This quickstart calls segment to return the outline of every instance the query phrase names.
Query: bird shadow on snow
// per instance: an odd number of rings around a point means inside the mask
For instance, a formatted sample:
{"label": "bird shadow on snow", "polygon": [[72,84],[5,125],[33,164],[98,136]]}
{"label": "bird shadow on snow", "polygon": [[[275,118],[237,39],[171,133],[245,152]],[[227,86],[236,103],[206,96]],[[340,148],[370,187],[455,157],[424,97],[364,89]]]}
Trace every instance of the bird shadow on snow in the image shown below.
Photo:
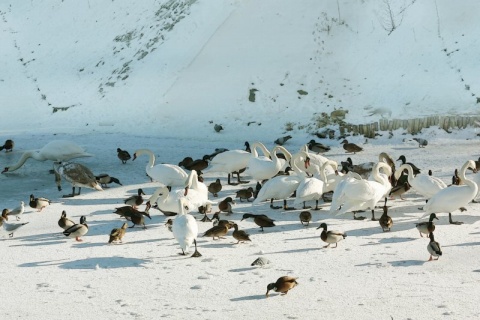
{"label": "bird shadow on snow", "polygon": [[239,297],[230,299],[230,301],[234,302],[243,301],[257,300],[266,299],[265,293],[260,295],[255,295]]}
{"label": "bird shadow on snow", "polygon": [[149,263],[151,260],[133,258],[117,257],[96,257],[94,258],[90,258],[82,259],[71,261],[71,260],[63,262],[63,260],[49,261],[41,261],[37,262],[25,263],[18,266],[21,267],[36,267],[52,265],[56,265],[60,268],[65,269],[96,269],[100,268],[111,269],[116,268],[139,267],[144,267],[144,264]]}
{"label": "bird shadow on snow", "polygon": [[428,261],[418,260],[400,260],[396,261],[389,261],[388,263],[392,265],[394,267],[406,267],[419,266],[423,265],[423,264]]}

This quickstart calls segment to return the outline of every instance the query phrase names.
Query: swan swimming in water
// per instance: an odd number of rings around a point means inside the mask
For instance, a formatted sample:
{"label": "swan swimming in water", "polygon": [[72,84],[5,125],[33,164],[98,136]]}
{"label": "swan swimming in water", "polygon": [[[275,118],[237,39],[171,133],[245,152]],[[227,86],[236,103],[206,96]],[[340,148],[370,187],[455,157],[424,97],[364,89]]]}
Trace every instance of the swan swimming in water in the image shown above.
{"label": "swan swimming in water", "polygon": [[149,161],[146,167],[146,172],[149,177],[155,181],[159,182],[169,188],[169,191],[173,187],[185,187],[188,176],[186,172],[180,167],[176,165],[168,164],[159,164],[155,165],[155,157],[152,151],[147,149],[139,149],[134,152],[133,161],[139,156],[145,154],[149,156]]}
{"label": "swan swimming in water", "polygon": [[25,151],[22,156],[17,163],[9,167],[5,167],[2,173],[11,172],[16,170],[23,166],[26,161],[30,158],[32,158],[38,161],[44,161],[48,160],[52,161],[57,162],[67,161],[75,158],[84,157],[90,157],[94,155],[85,152],[85,149],[70,141],[64,140],[53,140],[40,149],[35,150]]}
{"label": "swan swimming in water", "polygon": [[447,188],[442,189],[430,198],[424,207],[424,213],[420,219],[432,213],[447,212],[449,213],[449,220],[450,224],[461,224],[464,222],[453,221],[452,218],[451,212],[465,206],[474,199],[478,192],[478,185],[473,181],[466,178],[466,170],[469,168],[476,172],[476,166],[474,160],[469,160],[461,167],[459,174],[460,179],[465,184],[461,185],[453,185]]}

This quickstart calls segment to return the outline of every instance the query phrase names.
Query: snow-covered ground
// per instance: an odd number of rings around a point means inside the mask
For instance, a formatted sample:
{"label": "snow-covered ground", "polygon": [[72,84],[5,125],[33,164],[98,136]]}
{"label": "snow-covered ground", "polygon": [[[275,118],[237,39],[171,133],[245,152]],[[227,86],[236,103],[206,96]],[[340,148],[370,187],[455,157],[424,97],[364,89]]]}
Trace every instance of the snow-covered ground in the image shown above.
{"label": "snow-covered ground", "polygon": [[[373,110],[388,110],[393,118],[409,119],[434,114],[478,114],[478,84],[476,1],[409,1],[395,8],[393,1],[302,1],[302,6],[293,1],[142,1],[141,5],[127,1],[64,1],[41,2],[3,1],[0,6],[2,40],[0,87],[2,119],[0,138],[16,141],[13,153],[0,152],[0,168],[14,165],[25,150],[38,149],[54,139],[69,139],[86,148],[94,157],[75,160],[89,167],[95,174],[107,173],[123,182],[102,191],[83,189],[80,197],[62,198],[71,188],[66,181],[60,193],[49,170],[52,163],[29,160],[17,171],[0,175],[0,208],[14,208],[31,194],[50,198],[54,203],[39,213],[28,207],[20,222],[30,222],[9,238],[5,233],[0,240],[2,258],[2,310],[5,317],[29,319],[132,318],[212,319],[229,318],[308,319],[323,317],[370,319],[477,319],[480,313],[475,298],[479,293],[478,247],[480,240],[478,203],[468,203],[466,212],[454,211],[454,219],[465,222],[461,226],[449,225],[447,213],[439,213],[435,235],[444,248],[440,261],[428,262],[427,239],[420,237],[414,225],[422,214],[423,198],[412,190],[401,200],[388,201],[394,224],[392,231],[383,233],[377,221],[354,221],[351,214],[329,216],[329,204],[322,204],[322,209],[314,212],[311,226],[303,227],[298,220],[299,208],[293,211],[271,210],[266,202],[256,206],[237,200],[230,218],[251,235],[252,243],[236,244],[230,232],[223,241],[200,237],[212,224],[198,221],[200,258],[179,256],[180,248],[164,224],[167,218],[152,208],[146,231],[138,227],[127,230],[123,244],[107,245],[109,232],[124,222],[113,211],[141,187],[149,197],[159,185],[145,176],[146,155],[122,165],[116,154],[117,147],[131,152],[146,147],[155,153],[158,163],[177,163],[185,157],[200,158],[218,148],[243,149],[244,142],[262,141],[270,150],[275,139],[288,133],[293,137],[284,146],[294,154],[313,137],[307,132],[315,114],[342,108],[349,111],[345,121],[366,124],[383,116],[379,113],[369,117]],[[382,151],[397,159],[400,155],[449,184],[454,171],[470,159],[478,160],[478,129],[470,127],[450,134],[433,126],[419,134],[430,142],[422,149],[402,129],[370,140],[360,136],[347,138],[365,149],[352,157],[354,163],[376,161]],[[85,214],[90,229],[81,242],[66,238],[57,223],[63,210],[75,221]],[[298,277],[299,285],[287,295],[265,297],[267,285],[283,275]],[[348,234],[336,249],[323,249],[318,227],[321,222]],[[216,201],[235,195],[237,189],[255,185],[227,186],[225,174],[209,173],[204,176],[207,185],[219,177],[224,185]],[[244,213],[263,213],[276,220],[276,226],[262,231],[250,220],[240,221]],[[325,155],[339,163],[347,157],[338,139],[321,141],[333,148]],[[398,26],[389,36],[384,19],[389,2]],[[265,269],[250,265],[259,256],[272,261]],[[223,124],[224,131],[214,132],[214,124]],[[294,130],[286,132],[286,123]]]}

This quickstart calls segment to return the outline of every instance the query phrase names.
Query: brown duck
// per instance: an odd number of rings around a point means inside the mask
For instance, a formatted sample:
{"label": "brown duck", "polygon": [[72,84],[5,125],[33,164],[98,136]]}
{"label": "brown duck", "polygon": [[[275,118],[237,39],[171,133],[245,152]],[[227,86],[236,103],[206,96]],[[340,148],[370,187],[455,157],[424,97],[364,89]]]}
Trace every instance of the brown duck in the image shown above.
{"label": "brown duck", "polygon": [[253,218],[255,223],[261,228],[261,231],[264,231],[263,227],[273,227],[275,226],[274,221],[276,220],[271,219],[267,216],[262,214],[263,215],[258,215],[246,213],[247,214],[244,214],[241,220],[242,222],[244,219]]}
{"label": "brown duck", "polygon": [[75,224],[76,223],[68,218],[67,219],[67,215],[65,210],[63,210],[61,214],[61,218],[58,220],[58,224],[63,230],[67,229]]}
{"label": "brown duck", "polygon": [[342,141],[343,146],[344,150],[346,150],[347,153],[355,153],[363,151],[363,148],[353,143],[349,143],[346,139]]}
{"label": "brown duck", "polygon": [[128,220],[133,222],[133,225],[128,228],[132,228],[136,225],[143,225],[143,229],[146,229],[145,221],[143,216],[147,216],[150,220],[152,218],[151,217],[148,212],[142,212],[130,206],[122,206],[124,207],[116,208],[114,212],[115,213],[121,216],[122,216]]}
{"label": "brown duck", "polygon": [[128,225],[125,221],[122,226],[121,228],[116,228],[112,229],[110,235],[108,243],[117,242],[118,242],[122,243],[122,239],[124,236],[126,232],[126,227],[127,229]]}
{"label": "brown duck", "polygon": [[232,214],[233,213],[231,204],[235,204],[234,200],[230,197],[228,197],[218,203],[219,212],[224,212],[228,215]]}
{"label": "brown duck", "polygon": [[213,240],[217,240],[215,239],[217,236],[217,239],[225,239],[224,237],[227,233],[229,229],[229,223],[225,224],[214,226],[206,231],[203,236],[206,237],[212,237]]}
{"label": "brown duck", "polygon": [[299,213],[300,223],[301,221],[302,225],[306,225],[304,224],[305,222],[307,227],[308,226],[312,218],[312,216],[310,212],[308,211],[303,211]]}
{"label": "brown duck", "polygon": [[137,195],[134,195],[124,200],[124,203],[133,207],[134,208],[136,208],[143,203],[144,199],[143,199],[142,195],[146,195],[140,187],[137,192]]}
{"label": "brown duck", "polygon": [[216,181],[209,184],[208,189],[208,190],[214,197],[218,197],[218,193],[222,190],[222,185],[220,179],[216,179]]}
{"label": "brown duck", "polygon": [[379,223],[382,228],[383,231],[390,231],[392,226],[393,226],[393,221],[391,217],[389,216],[388,215],[388,208],[385,204],[383,207],[383,213],[381,217],[379,219]]}
{"label": "brown duck", "polygon": [[117,148],[117,156],[121,161],[124,164],[129,160],[131,159],[131,156],[128,151]]}
{"label": "brown duck", "polygon": [[233,237],[238,241],[237,244],[241,242],[243,243],[246,241],[251,241],[251,240],[248,233],[242,230],[240,230],[238,229],[238,225],[234,223],[233,226],[234,230],[232,234]]}
{"label": "brown duck", "polygon": [[4,150],[4,148],[6,152],[11,152],[13,149],[14,145],[14,141],[10,139],[7,139],[2,147],[1,145],[0,147],[0,151]]}
{"label": "brown duck", "polygon": [[294,278],[289,276],[283,276],[279,278],[278,278],[276,282],[268,284],[267,288],[266,297],[269,297],[269,291],[274,290],[272,291],[279,292],[283,295],[285,295],[293,288],[298,284],[296,280],[298,278]]}
{"label": "brown duck", "polygon": [[247,200],[247,202],[250,202],[250,200],[248,200],[254,196],[254,191],[252,187],[247,187],[249,188],[238,190],[236,193],[236,198],[239,198],[241,203],[242,201],[243,203],[243,199]]}

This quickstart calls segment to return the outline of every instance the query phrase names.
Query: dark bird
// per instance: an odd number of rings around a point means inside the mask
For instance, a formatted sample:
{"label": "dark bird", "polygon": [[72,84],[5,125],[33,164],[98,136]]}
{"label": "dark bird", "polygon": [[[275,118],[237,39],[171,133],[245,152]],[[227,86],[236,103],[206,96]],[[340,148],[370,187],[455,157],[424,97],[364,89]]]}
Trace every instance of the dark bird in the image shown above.
{"label": "dark bird", "polygon": [[410,162],[406,162],[406,157],[403,155],[402,155],[396,160],[402,162],[402,166],[404,164],[408,164],[412,167],[413,171],[413,174],[416,175],[420,173],[420,169],[412,163]]}
{"label": "dark bird", "polygon": [[305,222],[307,227],[308,226],[312,218],[312,214],[308,211],[301,211],[299,215],[300,223],[301,221],[302,225],[306,225],[304,224]]}
{"label": "dark bird", "polygon": [[104,173],[95,176],[96,181],[100,184],[102,188],[108,188],[107,184],[114,183],[121,185],[122,185],[119,180],[119,179],[116,178]]}
{"label": "dark bird", "polygon": [[330,244],[335,243],[335,247],[333,248],[337,248],[338,242],[346,238],[347,235],[344,233],[339,231],[335,231],[333,230],[327,231],[327,227],[326,223],[321,223],[319,227],[317,229],[323,228],[323,230],[320,236],[321,240],[327,243],[328,244],[322,248],[326,248],[330,246]]}
{"label": "dark bird", "polygon": [[250,202],[250,200],[248,200],[254,196],[254,191],[252,187],[249,187],[245,189],[241,189],[237,191],[236,192],[236,198],[240,198],[240,202],[244,202],[242,200],[244,199],[248,201],[246,202]]}
{"label": "dark bird", "polygon": [[219,212],[215,213],[214,214],[211,220],[212,220],[213,226],[225,226],[229,228],[227,229],[231,229],[233,226],[233,225],[235,222],[227,220],[221,220],[219,216]]}
{"label": "dark bird", "polygon": [[379,220],[379,223],[382,228],[383,231],[390,231],[392,226],[393,226],[393,222],[392,218],[388,215],[388,208],[385,203],[385,205],[383,207],[383,213]]}
{"label": "dark bird", "polygon": [[7,139],[2,147],[1,145],[0,147],[0,151],[4,150],[4,148],[6,152],[11,152],[13,149],[14,145],[14,141],[10,139]]}
{"label": "dark bird", "polygon": [[128,228],[132,228],[136,225],[143,225],[143,229],[146,229],[145,221],[144,216],[146,216],[150,219],[152,218],[151,217],[148,212],[140,211],[130,206],[124,206],[115,209],[114,213],[124,217],[126,220],[130,221],[134,224]]}
{"label": "dark bird", "polygon": [[242,222],[244,219],[253,218],[256,225],[257,224],[261,229],[261,231],[264,231],[264,227],[273,227],[275,226],[274,221],[276,221],[272,219],[265,215],[260,215],[245,213],[247,214],[244,214],[241,220]]}
{"label": "dark bird", "polygon": [[198,175],[202,174],[202,170],[206,169],[209,165],[208,160],[211,157],[208,155],[204,155],[202,159],[198,159],[194,160],[190,157],[186,157],[178,164],[179,166],[191,171],[193,170],[197,171]]}
{"label": "dark bird", "polygon": [[429,235],[430,241],[427,247],[428,252],[430,253],[430,257],[428,261],[432,261],[434,256],[437,257],[435,260],[438,260],[442,253],[440,244],[436,241],[435,241],[433,232],[432,231]]}
{"label": "dark bird", "polygon": [[142,195],[146,195],[140,187],[137,192],[137,195],[133,195],[124,200],[125,205],[129,205],[136,209],[138,206],[142,204],[144,200],[142,196]]}
{"label": "dark bird", "polygon": [[[89,168],[79,163],[69,162],[55,162],[54,165],[55,180],[59,191],[62,191],[61,182],[62,177],[72,185],[72,194],[63,195],[62,197],[73,197],[76,195],[80,195],[82,186],[83,187],[94,189],[99,191],[103,191],[103,190],[92,172]],[[78,193],[75,193],[75,188],[78,188]]]}
{"label": "dark bird", "polygon": [[436,215],[435,213],[431,213],[428,222],[425,222],[415,223],[415,225],[420,234],[421,237],[423,237],[422,233],[423,234],[429,235],[431,233],[435,230],[435,225],[433,221],[433,219],[435,219],[439,220]]}
{"label": "dark bird", "polygon": [[61,218],[58,220],[58,224],[61,228],[65,230],[74,225],[75,223],[75,222],[68,218],[67,219],[67,214],[65,210],[63,210],[61,214]]}
{"label": "dark bird", "polygon": [[459,185],[461,184],[461,180],[458,174],[458,169],[455,169],[454,174],[452,177],[452,185]]}
{"label": "dark bird", "polygon": [[83,240],[79,238],[84,235],[88,232],[88,226],[86,223],[86,218],[85,216],[81,216],[79,224],[75,224],[72,226],[64,230],[63,233],[66,236],[70,238],[75,238],[77,242],[78,241],[83,241]]}
{"label": "dark bird", "polygon": [[127,161],[131,159],[131,156],[128,151],[117,148],[117,156],[121,161],[124,164],[126,164]]}
{"label": "dark bird", "polygon": [[217,240],[215,239],[216,237],[219,239],[225,239],[224,237],[227,233],[229,229],[229,224],[221,224],[214,226],[206,231],[203,236],[206,237],[212,237],[213,240]]}
{"label": "dark bird", "polygon": [[167,227],[170,232],[172,232],[173,219],[172,221],[172,219],[168,219],[166,223],[165,224],[166,228]]}
{"label": "dark bird", "polygon": [[354,153],[354,154],[358,152],[363,151],[363,148],[362,148],[357,145],[353,143],[349,143],[346,139],[342,141],[343,146],[344,150],[346,150],[347,153]]}
{"label": "dark bird", "polygon": [[121,228],[115,228],[111,230],[108,243],[117,242],[118,242],[122,243],[122,239],[124,236],[126,232],[126,227],[127,229],[128,225],[125,221],[122,226]]}
{"label": "dark bird", "polygon": [[228,215],[232,214],[233,213],[232,208],[232,204],[235,204],[234,200],[230,197],[228,197],[223,200],[219,202],[218,206],[219,210],[219,212],[224,212]]}
{"label": "dark bird", "polygon": [[297,278],[287,276],[283,276],[279,278],[275,281],[277,282],[268,284],[267,288],[266,297],[270,296],[269,295],[269,291],[274,290],[272,291],[279,292],[283,295],[287,295],[288,291],[295,287],[298,283],[296,282]]}
{"label": "dark bird", "polygon": [[233,237],[237,240],[237,244],[241,243],[240,242],[244,243],[246,241],[251,241],[251,240],[248,233],[242,230],[240,230],[239,231],[238,226],[235,222],[233,225],[234,230],[232,234]]}
{"label": "dark bird", "polygon": [[216,179],[216,181],[209,184],[208,189],[208,190],[214,197],[218,197],[218,193],[222,190],[222,185],[220,179]]}
{"label": "dark bird", "polygon": [[395,199],[395,197],[400,197],[401,200],[406,200],[401,196],[404,196],[402,195],[411,189],[411,188],[410,184],[406,181],[401,184],[398,184],[397,182],[397,186],[393,187],[392,188],[389,194],[389,195],[391,199]]}
{"label": "dark bird", "polygon": [[214,126],[215,133],[216,131],[217,133],[224,129],[222,125],[216,124]]}
{"label": "dark bird", "polygon": [[330,151],[331,148],[319,142],[317,142],[313,139],[309,141],[307,145],[309,150],[318,154],[319,153],[324,153]]}
{"label": "dark bird", "polygon": [[245,151],[250,152],[251,154],[251,150],[250,145],[248,141],[245,141],[244,145],[245,147]]}
{"label": "dark bird", "polygon": [[420,138],[413,138],[413,140],[417,141],[419,145],[420,148],[422,148],[428,145],[428,141],[426,139]]}
{"label": "dark bird", "polygon": [[274,141],[275,144],[280,145],[284,145],[288,140],[292,138],[292,136],[288,135],[286,136],[285,136],[278,138]]}
{"label": "dark bird", "polygon": [[33,194],[30,195],[29,206],[32,208],[37,209],[37,212],[41,212],[43,209],[44,208],[51,204],[51,202],[49,199],[41,197],[35,198]]}

